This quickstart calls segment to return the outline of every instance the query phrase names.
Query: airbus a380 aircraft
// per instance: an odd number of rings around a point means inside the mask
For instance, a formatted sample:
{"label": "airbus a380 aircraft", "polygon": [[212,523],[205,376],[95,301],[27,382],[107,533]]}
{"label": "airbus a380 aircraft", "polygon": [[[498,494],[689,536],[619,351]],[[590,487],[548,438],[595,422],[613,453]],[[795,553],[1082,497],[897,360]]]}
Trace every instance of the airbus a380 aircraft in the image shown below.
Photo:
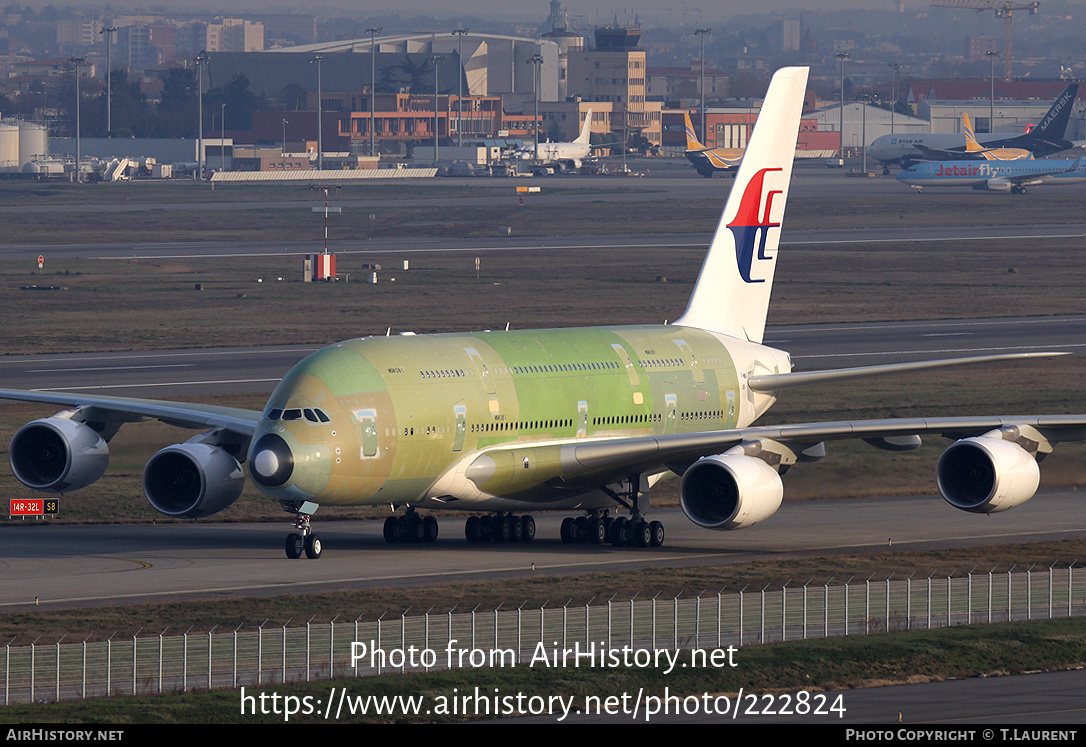
{"label": "airbus a380 aircraft", "polygon": [[[68,409],[24,426],[11,440],[10,462],[17,479],[36,490],[68,493],[101,478],[108,459],[107,442],[123,423],[152,419],[207,431],[150,458],[142,482],[151,506],[172,517],[203,517],[229,506],[242,490],[244,460],[258,488],[295,516],[296,530],[286,538],[286,555],[318,557],[323,550],[310,518],[319,505],[387,505],[407,512],[386,520],[386,540],[436,540],[437,519],[418,516],[417,509],[456,509],[485,513],[465,524],[469,541],[531,539],[536,525],[527,511],[558,510],[582,513],[563,522],[563,540],[645,546],[662,544],[664,527],[646,520],[648,488],[666,472],[681,474],[681,506],[689,520],[709,530],[746,528],[773,515],[783,499],[782,473],[796,462],[821,459],[826,441],[860,438],[881,449],[900,450],[918,447],[921,434],[936,434],[961,439],[948,447],[937,465],[939,492],[961,510],[984,513],[1006,510],[1031,498],[1039,482],[1038,461],[1059,441],[1086,438],[1086,415],[874,420],[752,427],[785,388],[1017,356],[1001,356],[793,373],[788,353],[761,345],[808,69],[787,67],[777,72],[686,311],[671,325],[360,338],[332,345],[301,361],[280,381],[263,412],[182,403],[0,389],[0,397],[60,405]],[[608,511],[622,507],[631,515],[612,519]]]}

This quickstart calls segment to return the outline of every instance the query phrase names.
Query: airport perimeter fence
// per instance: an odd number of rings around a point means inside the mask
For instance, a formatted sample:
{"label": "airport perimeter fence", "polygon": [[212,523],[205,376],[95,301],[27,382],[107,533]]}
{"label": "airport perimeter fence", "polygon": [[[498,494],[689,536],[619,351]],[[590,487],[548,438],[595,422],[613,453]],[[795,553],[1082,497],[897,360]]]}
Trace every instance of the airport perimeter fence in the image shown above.
{"label": "airport perimeter fence", "polygon": [[1086,616],[1086,571],[1067,568],[871,581],[799,586],[707,595],[644,598],[543,608],[457,612],[314,624],[174,635],[141,636],[97,642],[6,645],[3,666],[3,703],[8,704],[178,692],[486,666],[519,666],[545,655],[552,663],[563,651],[601,654],[627,647],[636,651],[721,648],[785,641],[1057,617]]}

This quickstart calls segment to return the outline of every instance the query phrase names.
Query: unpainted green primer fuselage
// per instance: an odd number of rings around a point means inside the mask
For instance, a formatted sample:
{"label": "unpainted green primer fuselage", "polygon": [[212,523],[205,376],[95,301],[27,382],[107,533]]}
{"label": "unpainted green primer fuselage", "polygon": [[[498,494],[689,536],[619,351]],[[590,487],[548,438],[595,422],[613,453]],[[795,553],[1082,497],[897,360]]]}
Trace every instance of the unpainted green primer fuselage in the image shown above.
{"label": "unpainted green primer fuselage", "polygon": [[[487,509],[584,507],[583,496],[591,487],[552,489],[561,472],[560,447],[589,440],[714,430],[746,426],[769,407],[774,398],[749,391],[743,384],[748,375],[790,371],[788,356],[780,351],[695,328],[675,326],[611,327],[362,338],[339,343],[316,352],[294,367],[275,390],[251,443],[272,432],[285,439],[294,460],[290,479],[278,487],[257,486],[276,499],[335,505],[380,504]],[[488,454],[487,469],[467,469],[467,480],[451,477],[483,453]],[[294,410],[294,420],[269,419],[269,413]],[[329,422],[296,413],[320,409]],[[533,446],[519,451],[513,465],[507,446]]]}

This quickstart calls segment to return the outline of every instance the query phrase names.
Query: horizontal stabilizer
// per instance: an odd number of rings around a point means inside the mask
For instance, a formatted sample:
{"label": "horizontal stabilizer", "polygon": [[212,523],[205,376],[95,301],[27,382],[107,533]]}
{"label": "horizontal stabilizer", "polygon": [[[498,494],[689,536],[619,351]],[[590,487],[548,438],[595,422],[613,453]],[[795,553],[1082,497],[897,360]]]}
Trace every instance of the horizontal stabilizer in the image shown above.
{"label": "horizontal stabilizer", "polygon": [[1041,352],[1037,353],[1023,353],[1005,354],[901,363],[806,372],[799,372],[762,375],[751,377],[746,384],[755,391],[777,391],[790,388],[843,381],[859,378],[904,373],[939,368],[1005,361],[1062,356],[1070,354],[1063,352]]}

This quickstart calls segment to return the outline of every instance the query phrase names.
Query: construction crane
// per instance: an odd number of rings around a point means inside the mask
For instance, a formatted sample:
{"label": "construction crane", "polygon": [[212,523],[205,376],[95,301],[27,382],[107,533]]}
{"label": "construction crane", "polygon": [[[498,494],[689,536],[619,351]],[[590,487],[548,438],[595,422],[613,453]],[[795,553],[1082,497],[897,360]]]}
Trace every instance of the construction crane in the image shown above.
{"label": "construction crane", "polygon": [[969,9],[979,12],[994,10],[997,18],[1004,18],[1004,47],[1002,55],[1004,62],[1004,80],[1010,82],[1012,74],[1012,11],[1027,10],[1031,15],[1037,13],[1040,2],[1017,3],[1007,0],[932,0],[931,7],[945,7]]}

